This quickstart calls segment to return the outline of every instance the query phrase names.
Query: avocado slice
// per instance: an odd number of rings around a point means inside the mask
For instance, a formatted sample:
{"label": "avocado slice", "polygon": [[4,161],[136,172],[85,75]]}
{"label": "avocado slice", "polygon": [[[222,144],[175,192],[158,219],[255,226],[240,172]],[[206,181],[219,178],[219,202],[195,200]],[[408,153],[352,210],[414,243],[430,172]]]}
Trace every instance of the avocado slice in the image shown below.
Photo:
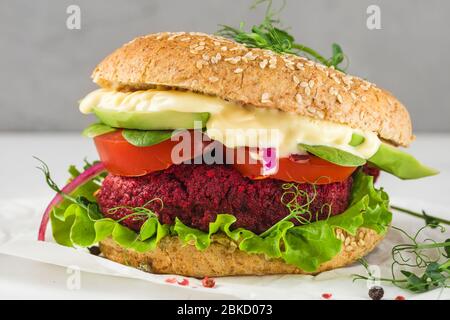
{"label": "avocado slice", "polygon": [[402,179],[416,179],[424,177],[436,175],[440,172],[423,164],[411,155],[400,150],[385,143],[381,143],[380,147],[376,153],[372,157],[368,159],[368,162],[374,165],[382,170],[390,173]]}
{"label": "avocado slice", "polygon": [[202,124],[204,128],[209,117],[209,113],[195,113],[171,111],[145,112],[134,112],[110,110],[99,108],[94,108],[94,113],[101,122],[112,127],[130,129],[149,130],[194,129],[194,121],[200,121]]}

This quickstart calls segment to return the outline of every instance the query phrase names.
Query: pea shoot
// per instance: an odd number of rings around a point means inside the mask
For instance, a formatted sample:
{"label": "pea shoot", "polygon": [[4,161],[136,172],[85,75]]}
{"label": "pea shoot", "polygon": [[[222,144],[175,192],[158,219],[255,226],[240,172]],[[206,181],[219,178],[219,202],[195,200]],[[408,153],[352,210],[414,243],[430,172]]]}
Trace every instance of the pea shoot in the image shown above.
{"label": "pea shoot", "polygon": [[245,30],[245,24],[241,22],[240,27],[236,28],[225,25],[220,25],[221,29],[217,33],[222,36],[232,39],[237,42],[245,45],[251,48],[258,48],[267,49],[279,53],[284,53],[307,57],[329,67],[333,67],[338,70],[343,72],[347,67],[340,67],[346,58],[340,45],[336,43],[332,43],[332,57],[326,58],[315,50],[303,44],[297,43],[294,38],[287,30],[280,27],[280,22],[278,15],[285,6],[285,0],[279,10],[273,10],[272,5],[272,0],[256,0],[251,7],[252,9],[263,3],[267,3],[267,6],[264,19],[259,25],[253,25],[250,31]]}

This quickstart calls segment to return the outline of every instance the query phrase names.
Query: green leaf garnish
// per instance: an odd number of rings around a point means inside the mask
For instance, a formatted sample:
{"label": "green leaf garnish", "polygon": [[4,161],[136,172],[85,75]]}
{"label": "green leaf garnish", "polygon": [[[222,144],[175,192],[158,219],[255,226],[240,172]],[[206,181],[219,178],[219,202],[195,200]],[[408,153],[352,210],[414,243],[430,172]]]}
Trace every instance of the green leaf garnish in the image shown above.
{"label": "green leaf garnish", "polygon": [[259,25],[254,25],[250,31],[246,31],[243,23],[237,28],[221,24],[221,28],[217,33],[222,36],[232,39],[237,42],[245,45],[251,48],[258,48],[267,49],[279,53],[284,53],[293,54],[306,57],[319,62],[326,66],[335,68],[343,72],[346,69],[339,66],[344,61],[345,57],[341,47],[335,43],[332,44],[332,56],[327,59],[316,51],[305,45],[297,43],[292,35],[285,29],[283,29],[279,26],[280,22],[277,16],[284,7],[284,5],[278,10],[272,10],[272,0],[256,0],[251,8],[263,3],[267,3],[267,6],[264,19]]}
{"label": "green leaf garnish", "polygon": [[105,124],[101,123],[95,123],[90,125],[82,131],[82,135],[89,138],[93,138],[97,136],[116,131],[117,129],[111,127]]}
{"label": "green leaf garnish", "polygon": [[356,167],[364,165],[366,162],[366,160],[352,154],[348,152],[337,149],[332,147],[324,146],[320,145],[314,146],[303,144],[298,144],[301,148],[314,155],[325,160],[338,165],[350,167]]}
{"label": "green leaf garnish", "polygon": [[170,139],[172,135],[172,131],[168,130],[153,130],[149,131],[137,130],[126,129],[122,131],[122,136],[131,144],[135,146],[142,147],[154,145],[164,141]]}

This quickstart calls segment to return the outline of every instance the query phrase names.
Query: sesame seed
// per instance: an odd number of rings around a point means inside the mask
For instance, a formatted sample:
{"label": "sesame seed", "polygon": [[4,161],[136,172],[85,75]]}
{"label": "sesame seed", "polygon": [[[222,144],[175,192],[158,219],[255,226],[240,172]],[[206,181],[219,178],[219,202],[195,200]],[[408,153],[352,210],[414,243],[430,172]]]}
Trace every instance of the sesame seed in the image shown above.
{"label": "sesame seed", "polygon": [[339,103],[343,103],[343,98],[339,93],[337,96],[337,99]]}
{"label": "sesame seed", "polygon": [[190,40],[192,38],[188,37],[183,37],[185,38],[181,38],[180,41],[185,42]]}
{"label": "sesame seed", "polygon": [[212,76],[210,78],[209,76],[209,81],[212,82],[216,82],[220,79],[218,77]]}
{"label": "sesame seed", "polygon": [[234,73],[239,74],[237,73],[242,73],[243,71],[243,69],[241,68],[236,68],[234,71]]}
{"label": "sesame seed", "polygon": [[269,60],[265,59],[259,63],[260,68],[263,69],[267,66],[268,62],[268,61]]}
{"label": "sesame seed", "polygon": [[297,69],[302,70],[304,70],[304,64],[299,62],[299,63],[296,64]]}
{"label": "sesame seed", "polygon": [[156,39],[159,40],[163,38],[163,34],[161,34],[157,36]]}
{"label": "sesame seed", "polygon": [[221,56],[220,53],[217,53],[215,56],[211,57],[211,63],[214,64],[219,63],[217,62],[221,60]]}
{"label": "sesame seed", "polygon": [[241,59],[241,57],[239,56],[235,57],[232,57],[224,59],[226,61],[231,63],[232,64],[237,64]]}
{"label": "sesame seed", "polygon": [[313,88],[315,83],[314,80],[310,80],[308,83],[309,87],[312,89]]}
{"label": "sesame seed", "polygon": [[262,94],[261,98],[261,102],[264,103],[269,103],[271,102],[270,98],[270,94],[266,92]]}
{"label": "sesame seed", "polygon": [[316,64],[312,61],[308,61],[307,63],[306,61],[306,65],[311,67],[315,65]]}
{"label": "sesame seed", "polygon": [[350,94],[353,100],[356,100],[357,98],[356,94],[353,92],[350,93]]}
{"label": "sesame seed", "polygon": [[201,46],[205,46],[206,43],[203,41],[201,41],[201,43],[200,41],[198,45]]}
{"label": "sesame seed", "polygon": [[294,75],[293,78],[294,83],[297,85],[301,82],[300,81],[297,76]]}
{"label": "sesame seed", "polygon": [[245,61],[248,60],[252,61],[256,59],[257,55],[254,55],[252,51],[247,52],[243,57],[244,62]]}
{"label": "sesame seed", "polygon": [[198,69],[202,69],[204,61],[203,60],[199,60],[196,62],[196,66]]}
{"label": "sesame seed", "polygon": [[345,249],[345,251],[349,252],[353,250],[353,247],[351,246],[346,246]]}
{"label": "sesame seed", "polygon": [[269,68],[273,69],[276,68],[277,61],[276,57],[272,56],[269,60]]}
{"label": "sesame seed", "polygon": [[361,96],[361,100],[364,102],[368,101],[367,100],[367,97],[365,96]]}
{"label": "sesame seed", "polygon": [[343,77],[343,81],[346,85],[350,85],[352,84],[352,80],[353,78],[354,77],[350,76],[346,75],[348,76]]}
{"label": "sesame seed", "polygon": [[167,40],[170,41],[174,40],[176,37],[180,36],[180,34],[174,34],[170,36],[170,38],[169,36]]}
{"label": "sesame seed", "polygon": [[336,95],[334,96],[338,95],[338,90],[336,88],[332,87],[330,87],[329,92],[331,95]]}
{"label": "sesame seed", "polygon": [[345,243],[344,241],[345,246],[348,246],[349,245],[351,241],[350,237],[346,237],[348,238],[345,238]]}
{"label": "sesame seed", "polygon": [[303,89],[304,88],[308,87],[308,83],[304,81],[300,83],[300,85]]}
{"label": "sesame seed", "polygon": [[358,245],[360,246],[364,246],[365,245],[365,241],[361,239],[358,241]]}
{"label": "sesame seed", "polygon": [[213,42],[215,46],[220,46],[221,44],[221,42],[217,41],[215,41]]}
{"label": "sesame seed", "polygon": [[365,83],[363,84],[359,87],[365,91],[367,91],[370,87],[371,86],[370,83]]}
{"label": "sesame seed", "polygon": [[207,54],[203,54],[202,56],[203,60],[208,61],[209,61],[209,55]]}
{"label": "sesame seed", "polygon": [[194,50],[199,51],[203,50],[205,47],[206,46],[200,45],[196,47],[195,46]]}
{"label": "sesame seed", "polygon": [[326,68],[327,67],[321,64],[317,63],[316,66],[316,68],[322,71],[324,71]]}
{"label": "sesame seed", "polygon": [[306,95],[309,96],[310,96],[311,92],[311,89],[308,87],[306,87],[305,90]]}
{"label": "sesame seed", "polygon": [[337,74],[332,74],[331,77],[337,84],[340,84],[341,82],[337,76],[335,75]]}
{"label": "sesame seed", "polygon": [[301,94],[296,94],[295,98],[297,103],[297,104],[301,106],[303,101]]}
{"label": "sesame seed", "polygon": [[225,46],[223,46],[222,48],[221,46],[221,51],[226,51],[229,49]]}

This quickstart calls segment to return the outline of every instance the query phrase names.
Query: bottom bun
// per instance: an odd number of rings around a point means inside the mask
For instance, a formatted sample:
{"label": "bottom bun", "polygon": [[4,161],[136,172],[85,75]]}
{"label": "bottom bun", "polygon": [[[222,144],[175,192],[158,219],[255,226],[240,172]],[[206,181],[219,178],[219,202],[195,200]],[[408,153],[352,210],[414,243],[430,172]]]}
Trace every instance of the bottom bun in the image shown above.
{"label": "bottom bun", "polygon": [[336,229],[336,237],[343,241],[342,250],[331,260],[320,265],[317,271],[312,273],[304,271],[295,266],[286,263],[279,259],[268,259],[262,254],[249,254],[240,250],[236,243],[223,234],[213,235],[211,245],[203,251],[197,250],[193,244],[184,244],[175,236],[168,236],[163,238],[155,250],[142,253],[120,247],[117,243],[110,238],[100,242],[100,250],[107,259],[148,272],[160,274],[173,274],[201,278],[206,276],[211,277],[242,275],[296,274],[315,274],[347,265],[368,254],[385,236],[377,234],[373,229],[359,228],[355,236],[351,236],[341,229]]}

